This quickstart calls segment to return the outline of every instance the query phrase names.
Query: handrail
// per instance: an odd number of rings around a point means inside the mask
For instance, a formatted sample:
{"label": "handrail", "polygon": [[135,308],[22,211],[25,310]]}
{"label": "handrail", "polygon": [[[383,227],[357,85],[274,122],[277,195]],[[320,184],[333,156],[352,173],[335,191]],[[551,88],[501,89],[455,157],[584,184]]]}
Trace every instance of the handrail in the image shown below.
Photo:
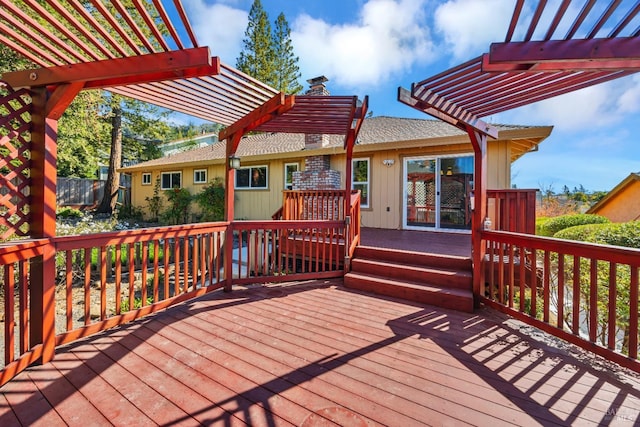
{"label": "handrail", "polygon": [[636,371],[640,372],[638,325],[638,308],[640,256],[640,249],[594,244],[526,234],[495,231],[482,231],[482,238],[486,251],[481,272],[484,288],[478,297],[484,303],[545,331]]}

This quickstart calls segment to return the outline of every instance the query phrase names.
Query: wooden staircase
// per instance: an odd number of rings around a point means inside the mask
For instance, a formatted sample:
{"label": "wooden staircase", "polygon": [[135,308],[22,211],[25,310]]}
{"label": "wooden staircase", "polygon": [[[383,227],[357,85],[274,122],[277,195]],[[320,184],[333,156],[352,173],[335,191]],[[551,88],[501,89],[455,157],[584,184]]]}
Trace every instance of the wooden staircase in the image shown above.
{"label": "wooden staircase", "polygon": [[356,250],[351,263],[351,271],[344,276],[344,283],[346,287],[357,289],[466,312],[473,312],[472,271],[471,258],[465,257],[406,251],[359,246]]}

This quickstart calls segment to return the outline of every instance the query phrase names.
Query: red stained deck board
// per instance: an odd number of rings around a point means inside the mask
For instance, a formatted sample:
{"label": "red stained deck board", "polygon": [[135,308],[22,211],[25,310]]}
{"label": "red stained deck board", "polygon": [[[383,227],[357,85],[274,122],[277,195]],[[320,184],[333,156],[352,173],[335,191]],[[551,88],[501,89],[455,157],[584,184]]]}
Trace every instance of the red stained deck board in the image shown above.
{"label": "red stained deck board", "polygon": [[[380,423],[414,423],[428,415],[434,420],[442,415],[428,409],[415,407],[410,401],[394,402],[398,397],[370,385],[376,378],[370,378],[364,381],[358,381],[349,376],[334,372],[331,368],[331,361],[333,354],[327,355],[307,352],[303,346],[289,347],[284,350],[276,347],[283,342],[277,342],[270,337],[266,339],[274,341],[271,346],[260,341],[260,335],[228,319],[223,319],[228,321],[223,323],[212,332],[221,334],[217,337],[216,346],[224,345],[225,350],[243,360],[248,364],[253,364],[277,376],[285,376],[292,382],[284,387],[292,388],[299,381],[302,388],[309,384],[309,389],[330,399],[334,396],[340,396],[340,400],[350,402],[349,406],[363,416],[371,418],[374,413]],[[185,318],[193,327],[190,331],[197,331],[198,325],[193,323],[191,319]],[[274,389],[278,394],[287,395],[289,390]],[[208,337],[200,335],[200,340]],[[297,374],[295,378],[291,373]]]}
{"label": "red stained deck board", "polygon": [[[186,388],[191,400],[194,391],[201,396],[194,399],[181,406],[196,419],[205,423],[222,422],[226,425],[233,426],[247,425],[249,419],[242,416],[247,411],[238,411],[237,408],[249,408],[253,403],[232,391],[215,382],[199,370],[197,364],[188,360],[184,361],[180,354],[188,356],[194,353],[190,351],[184,351],[184,347],[175,348],[175,344],[168,340],[159,348],[149,345],[148,341],[141,338],[137,334],[147,332],[144,328],[140,328],[136,334],[123,333],[108,338],[127,348],[131,353],[143,358],[152,366],[157,367],[157,375],[164,378],[165,387],[172,395]],[[182,403],[183,398],[179,398],[177,403]],[[173,387],[178,383],[177,389]],[[213,367],[209,364],[209,369]]]}
{"label": "red stained deck board", "polygon": [[[412,417],[414,421],[435,420],[454,422],[478,422],[482,424],[499,422],[494,416],[486,416],[481,411],[487,405],[480,402],[474,407],[457,403],[466,397],[466,393],[458,392],[458,396],[443,396],[439,390],[430,390],[429,382],[420,382],[410,385],[389,377],[388,372],[404,362],[398,358],[391,366],[380,365],[356,356],[361,350],[363,355],[369,350],[365,347],[346,353],[332,349],[335,356],[316,365],[312,364],[302,369],[311,376],[316,376],[334,384],[339,384],[345,394],[350,392],[355,399],[369,400],[379,411],[383,408],[400,412],[404,416]],[[306,340],[304,346],[283,340],[274,340],[274,334],[264,335],[269,328],[261,326],[262,320],[258,315],[254,321],[249,317],[240,320],[241,313],[238,309],[238,316],[233,316],[236,321],[238,335],[260,343],[261,354],[274,359],[282,359],[289,363],[298,357],[304,360],[320,360],[323,354],[314,352],[309,349]],[[393,342],[393,338],[388,342],[382,341],[372,343],[370,351],[377,351],[378,345],[385,346]],[[516,423],[520,413],[514,410],[508,422]],[[234,337],[235,332],[228,327],[223,334]],[[230,319],[222,325],[234,325]],[[361,363],[352,362],[352,357]],[[330,344],[324,348],[332,348]],[[430,410],[437,407],[437,411]]]}
{"label": "red stained deck board", "polygon": [[[465,365],[472,367],[477,374],[481,376],[484,381],[496,381],[495,387],[500,388],[500,383],[513,375],[506,376],[507,378],[495,378],[494,372],[503,377],[504,370],[521,374],[526,371],[525,378],[532,372],[540,371],[544,376],[548,366],[554,366],[558,364],[562,367],[560,375],[545,378],[545,385],[552,386],[550,394],[555,394],[558,390],[575,394],[575,399],[582,399],[583,395],[593,390],[593,386],[598,380],[598,374],[604,374],[593,370],[585,375],[575,378],[569,373],[576,368],[570,363],[562,363],[557,360],[562,353],[553,350],[547,354],[542,353],[540,347],[535,347],[530,359],[531,348],[526,337],[509,334],[506,330],[493,328],[489,322],[483,330],[491,331],[487,334],[471,335],[472,339],[461,346],[459,341],[465,341],[460,328],[453,327],[446,331],[439,331],[435,329],[428,334],[439,344],[429,349],[435,352],[432,359],[424,353],[416,353],[416,357],[433,360],[434,364],[449,354],[459,361],[465,361]],[[505,347],[504,338],[515,340],[522,351],[515,351],[509,354],[504,354],[491,360],[491,366],[484,366],[483,359],[476,356],[468,361],[470,351],[474,346],[479,345],[489,344],[488,349],[495,347],[493,351],[487,350],[488,356]],[[599,385],[597,396],[604,394],[607,401],[612,398],[611,391],[618,395],[621,389],[611,383],[605,382]],[[433,309],[456,323],[465,318],[465,314],[439,309]],[[473,379],[468,374],[467,370],[463,369],[459,378],[465,385]],[[544,367],[538,370],[532,369],[530,361],[544,359]],[[297,306],[314,305],[315,301],[312,300],[293,304]],[[448,360],[447,374],[451,375],[456,371]],[[372,301],[372,305],[367,308],[367,312],[376,312],[376,302]],[[517,389],[528,392],[527,388],[519,386],[522,379],[518,379]],[[299,294],[300,298],[305,298],[311,294]],[[482,331],[476,325],[472,330]],[[332,325],[328,325],[327,330],[333,330]],[[517,395],[522,395],[520,391],[515,390]],[[563,401],[568,399],[563,393]],[[406,344],[403,340],[398,346]],[[579,388],[577,394],[573,389]],[[350,306],[350,312],[355,309]],[[349,340],[356,339],[349,336]],[[598,400],[594,399],[591,404]]]}
{"label": "red stained deck board", "polygon": [[[29,372],[28,377],[42,393],[50,404],[66,423],[78,425],[85,423],[88,419],[97,424],[108,424],[109,422],[89,401],[82,399],[69,399],[68,397],[74,394],[76,390],[74,386],[64,378],[59,378],[59,372],[51,367],[51,369],[35,369]],[[5,424],[0,421],[0,426]],[[55,381],[55,386],[51,386]]]}
{"label": "red stained deck board", "polygon": [[[485,308],[470,315],[342,288],[338,279],[294,285],[251,286],[246,290],[212,294],[58,350],[54,363],[30,369],[0,389],[6,404],[0,401],[0,421],[16,424],[17,420],[44,425],[73,421],[68,415],[74,408],[95,407],[93,421],[107,419],[117,425],[154,425],[161,422],[216,423],[228,425],[303,425],[312,421],[343,423],[345,419],[364,424],[479,424],[502,425],[631,424],[640,422],[640,389],[637,379],[620,379],[573,357],[571,353],[536,342],[505,322],[506,318]],[[154,412],[158,402],[171,410],[162,414]]]}
{"label": "red stained deck board", "polygon": [[[131,403],[117,390],[88,366],[86,362],[90,348],[84,354],[69,352],[59,352],[52,363],[66,379],[70,381],[78,391],[69,397],[73,398],[87,399],[111,422],[117,425],[155,425],[147,415]],[[85,347],[74,346],[82,351]]]}

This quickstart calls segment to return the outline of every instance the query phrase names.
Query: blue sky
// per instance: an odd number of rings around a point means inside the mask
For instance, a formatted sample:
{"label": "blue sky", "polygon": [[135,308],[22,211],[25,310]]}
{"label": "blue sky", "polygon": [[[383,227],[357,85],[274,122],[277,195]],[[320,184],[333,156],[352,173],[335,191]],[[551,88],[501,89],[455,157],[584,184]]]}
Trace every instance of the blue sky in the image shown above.
{"label": "blue sky", "polygon": [[[280,12],[284,13],[292,29],[292,39],[302,73],[301,81],[320,75],[329,77],[328,88],[334,95],[370,95],[370,109],[375,116],[385,115],[403,117],[432,118],[397,102],[396,97],[398,85],[409,89],[412,82],[419,81],[486,52],[491,42],[503,41],[516,0],[261,0],[272,23]],[[487,118],[489,122],[534,125],[554,125],[552,135],[540,145],[539,151],[527,154],[512,165],[512,181],[519,188],[551,188],[559,192],[565,184],[571,189],[581,185],[590,190],[610,190],[632,172],[640,172],[640,73],[632,76]],[[220,56],[223,62],[233,66],[241,49],[249,11],[253,0],[183,0],[199,42],[210,47],[213,55]],[[621,9],[626,11],[631,0],[624,0]],[[529,8],[538,2],[526,2]],[[578,0],[572,7],[582,6]],[[602,1],[596,7],[609,3]]]}

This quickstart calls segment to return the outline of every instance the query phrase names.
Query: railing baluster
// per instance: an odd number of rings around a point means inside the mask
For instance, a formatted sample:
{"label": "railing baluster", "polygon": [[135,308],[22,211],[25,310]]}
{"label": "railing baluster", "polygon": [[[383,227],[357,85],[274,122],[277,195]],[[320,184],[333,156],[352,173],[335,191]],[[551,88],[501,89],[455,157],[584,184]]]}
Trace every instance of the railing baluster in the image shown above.
{"label": "railing baluster", "polygon": [[546,324],[550,322],[550,253],[547,249],[544,252],[543,281],[543,320]]}
{"label": "railing baluster", "polygon": [[121,310],[122,300],[121,296],[122,288],[121,290],[122,272],[122,245],[118,242],[115,247],[115,302],[116,306],[115,309],[117,315],[121,315]]}
{"label": "railing baluster", "polygon": [[531,248],[530,271],[529,270],[530,282],[530,291],[531,295],[530,298],[530,307],[531,305],[530,315],[535,318],[537,317],[537,298],[538,286],[537,284],[538,280],[537,273],[537,263],[536,250],[533,248]]}
{"label": "railing baluster", "polygon": [[149,253],[149,249],[148,242],[144,242],[140,245],[142,246],[141,275],[141,306],[144,307],[147,305],[147,286],[148,264],[149,260],[148,259]]}
{"label": "railing baluster", "polygon": [[134,306],[135,290],[135,262],[134,249],[135,243],[128,243],[128,279],[128,311],[132,311]]}
{"label": "railing baluster", "polygon": [[629,357],[636,360],[638,356],[638,304],[639,293],[638,288],[639,284],[638,275],[638,267],[633,264],[630,268],[630,299],[629,308],[630,312],[629,327]]}
{"label": "railing baluster", "polygon": [[84,324],[89,326],[90,322],[90,302],[91,304],[90,291],[91,291],[90,286],[91,278],[92,248],[86,248],[84,251]]}
{"label": "railing baluster", "polygon": [[573,258],[573,270],[572,293],[572,330],[573,334],[577,335],[579,334],[580,318],[580,291],[581,293],[580,284],[580,261],[581,257],[574,255]]}
{"label": "railing baluster", "polygon": [[617,273],[617,264],[614,262],[610,262],[609,275],[609,281],[608,285],[609,289],[608,314],[608,331],[607,335],[608,337],[607,344],[608,348],[614,350],[616,346],[617,311],[617,287],[616,283]]}
{"label": "railing baluster", "polygon": [[19,263],[19,292],[20,324],[20,351],[22,355],[27,352],[29,347],[29,270],[29,263],[25,260],[21,260]]}
{"label": "railing baluster", "polygon": [[[159,241],[156,239],[154,239],[153,244],[153,302],[155,303],[160,300],[159,295]],[[165,293],[164,298],[167,298],[167,295]]]}
{"label": "railing baluster", "polygon": [[596,340],[598,323],[597,320],[598,292],[597,271],[598,263],[597,259],[591,258],[590,261],[590,275],[589,298],[589,337],[590,341],[595,342]]}
{"label": "railing baluster", "polygon": [[106,292],[106,282],[107,272],[106,274],[107,266],[107,252],[105,246],[101,246],[100,249],[100,313],[100,320],[105,320],[106,318],[107,301]]}
{"label": "railing baluster", "polygon": [[5,350],[4,355],[5,365],[15,360],[15,315],[14,311],[15,297],[15,264],[12,262],[4,266],[4,311],[5,315],[4,324],[4,331],[5,341],[4,339]]}
{"label": "railing baluster", "polygon": [[564,315],[565,299],[564,295],[565,279],[565,274],[564,263],[565,257],[563,253],[558,253],[558,283],[557,287],[558,297],[558,310],[557,327],[564,330]]}
{"label": "railing baluster", "polygon": [[65,295],[66,303],[65,307],[66,319],[66,330],[69,331],[73,329],[73,260],[73,250],[69,250],[65,252],[65,269],[66,267],[65,276]]}

